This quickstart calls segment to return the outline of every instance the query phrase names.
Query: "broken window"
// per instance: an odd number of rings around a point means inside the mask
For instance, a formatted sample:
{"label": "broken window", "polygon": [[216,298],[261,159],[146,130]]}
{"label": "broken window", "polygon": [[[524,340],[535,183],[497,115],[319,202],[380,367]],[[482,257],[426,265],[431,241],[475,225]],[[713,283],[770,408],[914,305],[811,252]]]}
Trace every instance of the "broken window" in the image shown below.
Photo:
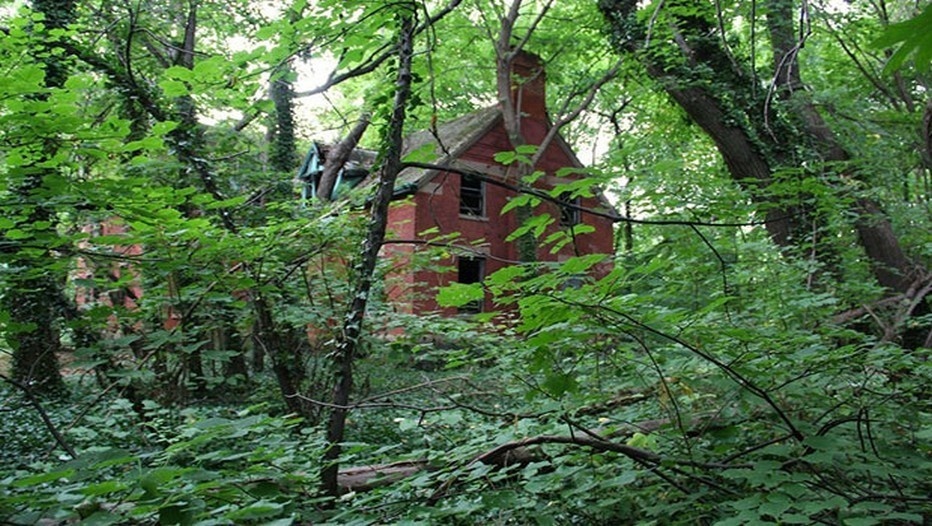
{"label": "broken window", "polygon": [[[457,280],[459,283],[466,284],[481,283],[484,277],[485,263],[485,259],[480,257],[459,256],[457,263],[458,275]],[[475,300],[459,308],[459,313],[477,313],[482,311],[482,300]]]}
{"label": "broken window", "polygon": [[485,216],[484,189],[484,183],[478,178],[468,175],[461,175],[460,203],[460,214],[465,215],[481,217]]}
{"label": "broken window", "polygon": [[580,212],[578,208],[574,208],[580,206],[580,201],[578,197],[572,197],[571,193],[563,193],[558,196],[558,201],[560,204],[560,227],[572,227],[580,223]]}

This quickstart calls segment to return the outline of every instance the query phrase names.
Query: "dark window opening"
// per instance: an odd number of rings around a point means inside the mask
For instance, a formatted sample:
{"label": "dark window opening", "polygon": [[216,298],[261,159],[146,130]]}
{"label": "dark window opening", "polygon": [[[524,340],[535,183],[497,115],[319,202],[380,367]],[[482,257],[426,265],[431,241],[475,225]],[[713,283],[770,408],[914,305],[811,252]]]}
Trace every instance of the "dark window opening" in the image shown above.
{"label": "dark window opening", "polygon": [[460,201],[460,214],[465,215],[481,217],[485,215],[484,198],[484,185],[482,181],[474,176],[464,175],[461,178]]}
{"label": "dark window opening", "polygon": [[558,198],[559,203],[561,204],[560,213],[560,227],[572,227],[580,223],[580,212],[578,208],[572,208],[580,206],[580,202],[579,198],[573,198],[570,193],[562,193]]}
{"label": "dark window opening", "polygon": [[[457,266],[458,272],[457,282],[464,284],[472,284],[482,282],[484,275],[485,259],[477,257],[459,257]],[[475,300],[459,308],[459,312],[464,313],[478,313],[482,311],[483,300]]]}

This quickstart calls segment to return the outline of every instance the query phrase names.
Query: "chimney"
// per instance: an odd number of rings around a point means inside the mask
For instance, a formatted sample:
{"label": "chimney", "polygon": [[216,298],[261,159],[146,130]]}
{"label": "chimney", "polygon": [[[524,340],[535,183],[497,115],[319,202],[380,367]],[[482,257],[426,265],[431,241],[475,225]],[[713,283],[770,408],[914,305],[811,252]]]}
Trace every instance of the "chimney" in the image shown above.
{"label": "chimney", "polygon": [[512,100],[519,114],[542,120],[547,119],[545,84],[546,78],[545,69],[538,55],[520,49],[512,60]]}

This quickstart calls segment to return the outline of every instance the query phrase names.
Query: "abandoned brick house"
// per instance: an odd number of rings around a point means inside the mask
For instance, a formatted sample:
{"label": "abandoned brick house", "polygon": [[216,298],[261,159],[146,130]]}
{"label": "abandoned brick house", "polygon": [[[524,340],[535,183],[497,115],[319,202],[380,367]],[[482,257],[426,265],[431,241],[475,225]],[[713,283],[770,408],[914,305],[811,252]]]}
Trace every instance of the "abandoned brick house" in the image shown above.
{"label": "abandoned brick house", "polygon": [[[407,167],[400,173],[395,190],[397,200],[389,212],[389,238],[400,241],[386,244],[382,254],[404,261],[423,248],[424,232],[461,234],[454,243],[461,250],[452,250],[444,273],[399,264],[386,285],[388,298],[398,311],[415,314],[436,312],[451,316],[463,310],[437,307],[434,291],[449,282],[473,283],[498,270],[521,260],[518,243],[508,238],[520,225],[515,209],[502,215],[502,208],[518,194],[513,190],[453,171]],[[497,153],[512,150],[499,106],[479,110],[438,126],[435,131],[422,131],[405,138],[405,153],[434,149],[432,164],[452,170],[470,171],[514,185],[515,177],[508,167],[494,160]],[[544,202],[534,210],[554,218],[542,238],[582,222],[593,230],[574,237],[573,242],[552,253],[550,246],[537,247],[536,261],[563,261],[575,255],[613,253],[613,222],[606,217],[591,214],[577,208],[562,207],[552,202]],[[544,73],[536,56],[524,52],[516,58],[513,72],[524,81],[511,91],[520,120],[521,133],[527,144],[541,145],[552,125],[546,110]],[[562,137],[558,134],[547,146],[534,169],[546,174],[533,183],[534,189],[548,191],[583,177],[560,168],[582,168],[582,164]],[[357,150],[344,168],[334,190],[372,183],[367,168],[375,157],[369,153]],[[299,172],[305,197],[314,196],[327,149],[314,144]],[[613,209],[604,196],[597,192],[594,196],[566,198],[581,208],[611,213]],[[472,311],[492,309],[487,297],[483,304],[476,304],[467,309]]]}

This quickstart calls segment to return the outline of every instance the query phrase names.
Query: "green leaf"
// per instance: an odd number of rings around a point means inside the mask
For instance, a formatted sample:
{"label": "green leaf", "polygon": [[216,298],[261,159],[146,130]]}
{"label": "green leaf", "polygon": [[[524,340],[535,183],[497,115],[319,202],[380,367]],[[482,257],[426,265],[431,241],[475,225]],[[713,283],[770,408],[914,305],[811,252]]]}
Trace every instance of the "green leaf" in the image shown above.
{"label": "green leaf", "polygon": [[542,388],[555,397],[559,397],[568,392],[575,392],[578,388],[578,383],[575,377],[569,374],[557,372],[553,372],[545,377]]}
{"label": "green leaf", "polygon": [[517,196],[510,198],[506,204],[502,208],[500,214],[503,215],[516,208],[529,205],[532,206],[537,206],[540,202],[540,200],[528,194],[522,194]]}
{"label": "green leaf", "polygon": [[473,301],[481,301],[484,297],[484,291],[481,283],[464,284],[454,282],[445,287],[439,289],[436,299],[439,305],[443,307],[462,307]]}
{"label": "green leaf", "polygon": [[274,23],[260,27],[255,34],[255,38],[258,40],[266,40],[270,39],[279,34],[280,30],[281,32],[280,24]]}
{"label": "green leaf", "polygon": [[19,240],[28,239],[33,237],[32,233],[19,229],[9,229],[5,234],[5,237],[12,240]]}
{"label": "green leaf", "polygon": [[573,257],[561,264],[560,268],[560,272],[570,275],[576,275],[584,273],[603,260],[608,256],[604,254],[589,254],[589,255]]}
{"label": "green leaf", "polygon": [[213,210],[227,208],[233,208],[241,205],[246,202],[248,196],[242,195],[222,200],[214,200],[213,198],[203,207],[208,210]]}
{"label": "green leaf", "polygon": [[435,152],[435,147],[433,143],[428,143],[406,154],[401,161],[406,162],[413,162],[428,163],[437,159],[437,155]]}
{"label": "green leaf", "polygon": [[127,152],[134,152],[142,150],[148,151],[152,151],[164,149],[164,142],[162,138],[157,136],[150,136],[143,139],[135,141],[131,141],[122,146],[122,151]]}
{"label": "green leaf", "polygon": [[260,500],[238,510],[225,514],[225,518],[235,521],[244,521],[272,517],[279,514],[283,511],[284,505],[279,503],[265,500]]}
{"label": "green leaf", "polygon": [[514,152],[510,151],[502,151],[494,154],[493,159],[498,162],[504,165],[509,165],[513,163],[518,159],[518,155]]}
{"label": "green leaf", "polygon": [[33,486],[73,476],[75,473],[75,469],[66,469],[62,470],[57,470],[17,479],[12,482],[12,486],[17,488]]}
{"label": "green leaf", "polygon": [[189,90],[186,84],[181,81],[170,79],[165,79],[158,84],[162,88],[163,94],[167,97],[181,97],[189,94]]}
{"label": "green leaf", "polygon": [[181,468],[161,467],[146,472],[139,480],[139,485],[147,494],[157,495],[162,491],[162,487],[170,481],[183,475],[185,470]]}
{"label": "green leaf", "polygon": [[80,492],[85,495],[94,496],[103,495],[125,490],[129,487],[126,483],[118,480],[111,480],[88,485],[80,489]]}
{"label": "green leaf", "polygon": [[182,66],[171,66],[164,71],[165,78],[187,81],[195,80],[196,76],[192,70]]}
{"label": "green leaf", "polygon": [[884,73],[889,74],[899,69],[906,60],[912,56],[915,57],[916,66],[918,70],[923,72],[928,70],[932,56],[932,30],[932,4],[927,4],[923,11],[911,19],[898,23],[889,25],[884,31],[882,35],[873,42],[874,47],[881,48],[888,48],[899,44],[898,48],[889,59],[884,69]]}
{"label": "green leaf", "polygon": [[155,136],[163,136],[167,134],[177,128],[179,122],[173,121],[162,121],[154,124],[151,129],[151,134]]}
{"label": "green leaf", "polygon": [[524,145],[520,145],[516,147],[515,151],[519,154],[528,155],[534,155],[539,149],[539,145],[525,144]]}
{"label": "green leaf", "polygon": [[486,278],[486,283],[491,286],[502,286],[511,283],[517,279],[526,275],[528,270],[525,267],[517,265],[512,265],[501,268]]}
{"label": "green leaf", "polygon": [[787,511],[792,506],[792,502],[788,496],[777,493],[773,493],[767,496],[767,502],[763,503],[758,509],[758,512],[762,515],[766,515],[778,520],[779,520],[783,513]]}

